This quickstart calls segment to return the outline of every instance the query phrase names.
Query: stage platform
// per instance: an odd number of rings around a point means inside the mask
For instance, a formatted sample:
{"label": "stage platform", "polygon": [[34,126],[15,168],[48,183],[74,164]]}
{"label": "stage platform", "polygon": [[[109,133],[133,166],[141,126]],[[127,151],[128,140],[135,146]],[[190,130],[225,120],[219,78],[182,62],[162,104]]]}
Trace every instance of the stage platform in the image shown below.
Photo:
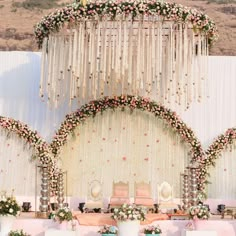
{"label": "stage platform", "polygon": [[[48,231],[54,231],[59,228],[59,224],[50,219],[41,219],[35,218],[35,214],[32,212],[28,213],[24,213],[14,221],[13,230],[22,229],[33,236],[45,236],[46,231],[49,236]],[[83,214],[80,214],[80,216],[77,215],[78,223],[77,228],[77,232],[73,235],[80,236],[100,236],[97,232],[100,228],[100,226],[107,222],[108,223],[115,224],[108,214],[94,214],[87,213]],[[209,236],[214,230],[217,236],[236,236],[236,220],[226,219],[213,219],[211,220],[203,221],[199,220],[196,224],[196,227],[199,233],[209,231]],[[159,224],[163,232],[161,236],[176,236],[191,235],[188,231],[186,235],[185,229],[186,225],[192,221],[188,220],[163,220],[165,219],[155,220],[159,217],[158,214],[151,214],[148,221],[146,224]],[[145,227],[145,222],[140,226],[140,230]],[[105,221],[109,218],[109,222]],[[140,232],[140,236],[144,236]],[[65,232],[64,236],[68,234]],[[200,234],[199,234],[199,236],[204,236]]]}

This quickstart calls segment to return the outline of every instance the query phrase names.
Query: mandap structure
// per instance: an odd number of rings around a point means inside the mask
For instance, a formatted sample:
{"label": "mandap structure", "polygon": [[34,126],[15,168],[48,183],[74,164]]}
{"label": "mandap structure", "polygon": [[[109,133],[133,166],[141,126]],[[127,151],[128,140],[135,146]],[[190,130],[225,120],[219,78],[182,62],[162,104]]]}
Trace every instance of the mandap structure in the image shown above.
{"label": "mandap structure", "polygon": [[142,96],[154,100],[163,105],[177,104],[187,109],[193,101],[200,101],[204,95],[204,87],[207,76],[207,58],[210,46],[218,37],[218,32],[213,20],[203,13],[195,9],[191,9],[175,3],[170,3],[156,0],[136,1],[114,1],[110,0],[88,1],[74,2],[44,17],[35,27],[35,35],[38,45],[42,50],[42,61],[40,91],[40,96],[46,98],[50,106],[55,108],[66,102],[70,105],[75,100],[79,101],[82,106],[92,100],[102,99],[105,95],[110,97],[124,95]]}

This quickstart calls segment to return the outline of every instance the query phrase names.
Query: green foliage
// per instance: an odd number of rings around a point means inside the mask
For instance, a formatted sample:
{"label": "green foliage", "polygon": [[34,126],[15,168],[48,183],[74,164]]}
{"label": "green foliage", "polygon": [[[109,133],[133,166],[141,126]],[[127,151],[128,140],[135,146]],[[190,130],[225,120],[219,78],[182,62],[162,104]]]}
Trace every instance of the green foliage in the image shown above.
{"label": "green foliage", "polygon": [[21,7],[26,9],[31,10],[35,8],[42,9],[49,9],[60,6],[57,4],[58,0],[26,0],[22,2],[13,2],[12,5],[13,7],[17,7],[17,8]]}
{"label": "green foliage", "polygon": [[19,230],[13,231],[13,230],[9,232],[8,236],[30,236],[30,235],[24,232],[22,231],[24,230]]}

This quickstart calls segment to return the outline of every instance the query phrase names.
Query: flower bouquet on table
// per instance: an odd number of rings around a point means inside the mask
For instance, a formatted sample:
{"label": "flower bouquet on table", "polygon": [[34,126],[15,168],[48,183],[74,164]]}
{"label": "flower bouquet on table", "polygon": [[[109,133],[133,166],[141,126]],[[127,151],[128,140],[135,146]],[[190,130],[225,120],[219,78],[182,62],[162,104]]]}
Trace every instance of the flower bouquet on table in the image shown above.
{"label": "flower bouquet on table", "polygon": [[195,219],[193,220],[198,219],[207,220],[210,216],[210,211],[209,213],[208,207],[202,204],[199,204],[195,206],[191,206],[189,209],[189,215],[190,219]]}
{"label": "flower bouquet on table", "polygon": [[8,235],[9,236],[31,236],[31,235],[24,232],[22,231],[24,230],[14,230],[16,231],[11,230]]}
{"label": "flower bouquet on table", "polygon": [[163,232],[162,231],[159,225],[150,225],[146,227],[143,229],[143,232],[144,234],[149,236],[150,235],[159,235]]}
{"label": "flower bouquet on table", "polygon": [[14,197],[12,196],[7,196],[5,192],[1,195],[0,200],[0,216],[16,216],[20,215],[20,212],[21,208]]}
{"label": "flower bouquet on table", "polygon": [[55,212],[54,216],[54,220],[60,223],[64,222],[65,221],[71,221],[73,220],[73,216],[71,210],[67,207],[63,207],[65,208],[60,208]]}
{"label": "flower bouquet on table", "polygon": [[114,226],[104,225],[103,228],[102,228],[97,232],[99,233],[103,236],[107,236],[112,235],[112,236],[116,235],[118,231],[117,227]]}
{"label": "flower bouquet on table", "polygon": [[68,207],[63,207],[65,208],[60,208],[51,216],[53,220],[59,223],[59,226],[58,226],[60,230],[76,230],[77,221],[74,218],[72,212]]}
{"label": "flower bouquet on table", "polygon": [[135,205],[123,204],[121,207],[117,208],[114,209],[112,216],[113,219],[117,221],[118,232],[119,236],[137,236],[139,232],[140,222],[145,220],[145,213],[144,209]]}
{"label": "flower bouquet on table", "polygon": [[145,210],[142,208],[135,205],[123,204],[121,207],[117,208],[115,208],[111,217],[115,220],[118,221],[144,221],[145,219]]}

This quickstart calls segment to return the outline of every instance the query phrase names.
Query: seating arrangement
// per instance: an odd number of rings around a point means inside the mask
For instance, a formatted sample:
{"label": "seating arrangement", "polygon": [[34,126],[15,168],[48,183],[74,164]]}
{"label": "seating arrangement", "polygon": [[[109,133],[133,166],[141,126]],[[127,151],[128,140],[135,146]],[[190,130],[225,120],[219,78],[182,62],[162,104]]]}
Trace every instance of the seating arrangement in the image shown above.
{"label": "seating arrangement", "polygon": [[84,206],[85,212],[94,212],[101,211],[101,210],[103,207],[103,197],[102,186],[101,182],[97,180],[93,180],[93,181],[89,183],[88,192],[87,200]]}
{"label": "seating arrangement", "polygon": [[158,195],[158,209],[161,210],[162,213],[165,213],[174,209],[178,209],[178,204],[174,203],[173,200],[173,187],[167,182],[165,181],[159,185],[158,186],[157,197]]}
{"label": "seating arrangement", "polygon": [[136,205],[143,206],[149,209],[154,209],[154,201],[151,194],[151,189],[150,182],[148,183],[143,182],[137,183],[135,182],[134,188],[135,190],[134,194],[135,192],[134,202]]}
{"label": "seating arrangement", "polygon": [[121,181],[116,183],[114,181],[113,184],[113,193],[110,199],[110,209],[114,208],[119,207],[123,204],[125,203],[128,204],[130,203],[129,190],[129,184],[128,182],[126,183]]}

